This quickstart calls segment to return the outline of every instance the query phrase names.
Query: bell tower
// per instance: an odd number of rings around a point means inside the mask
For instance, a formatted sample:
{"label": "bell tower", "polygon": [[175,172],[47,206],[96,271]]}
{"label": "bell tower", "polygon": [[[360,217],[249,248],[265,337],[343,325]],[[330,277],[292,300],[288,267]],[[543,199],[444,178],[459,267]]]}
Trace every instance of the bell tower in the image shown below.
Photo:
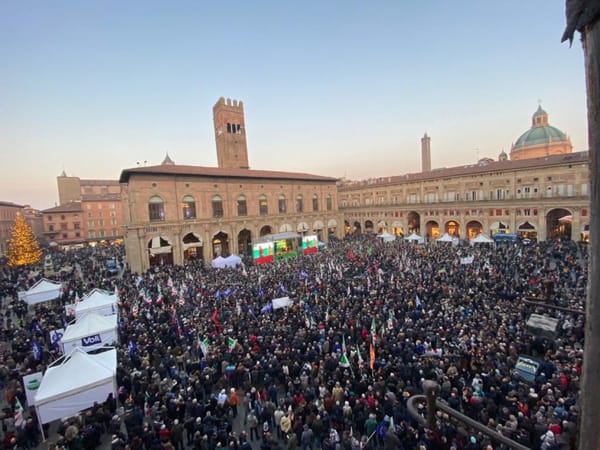
{"label": "bell tower", "polygon": [[246,136],[246,132],[243,107],[242,101],[227,99],[221,97],[213,107],[213,118],[218,164],[218,168],[240,168],[249,169]]}
{"label": "bell tower", "polygon": [[431,172],[431,148],[430,143],[431,139],[426,132],[421,140],[421,156],[422,172]]}

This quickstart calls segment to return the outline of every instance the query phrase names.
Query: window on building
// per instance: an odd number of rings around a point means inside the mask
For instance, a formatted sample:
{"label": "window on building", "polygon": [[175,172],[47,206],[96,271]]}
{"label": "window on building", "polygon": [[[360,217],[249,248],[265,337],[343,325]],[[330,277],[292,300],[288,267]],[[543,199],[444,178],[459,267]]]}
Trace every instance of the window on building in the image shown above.
{"label": "window on building", "polygon": [[327,211],[331,211],[332,209],[332,199],[330,194],[328,194],[326,198],[326,207]]}
{"label": "window on building", "polygon": [[557,185],[556,186],[556,192],[558,196],[564,196],[565,189],[563,184],[559,184]]}
{"label": "window on building", "polygon": [[280,194],[278,200],[278,210],[280,214],[282,214],[286,213],[286,199],[284,195],[282,194]]}
{"label": "window on building", "polygon": [[89,230],[88,235],[89,238],[95,238],[96,236],[96,234],[94,230]]}
{"label": "window on building", "polygon": [[[582,183],[581,186],[581,195],[588,195],[588,184],[586,183]],[[51,216],[50,219],[48,220],[51,220]]]}
{"label": "window on building", "polygon": [[103,237],[105,236],[105,232],[102,228],[100,231],[99,229],[99,237]]}
{"label": "window on building", "polygon": [[184,220],[195,219],[196,217],[196,212],[195,201],[193,197],[189,195],[183,197],[181,205],[183,218]]}
{"label": "window on building", "polygon": [[319,201],[318,196],[317,194],[313,194],[312,199],[312,210],[314,211],[318,211],[319,209]]}
{"label": "window on building", "polygon": [[109,209],[115,209],[115,205],[114,203],[110,203],[109,205]]}
{"label": "window on building", "polygon": [[61,215],[61,220],[63,220],[63,222],[66,218],[66,216],[65,215]]}
{"label": "window on building", "polygon": [[112,229],[112,231],[111,232],[113,237],[115,236],[119,236],[118,235],[117,229]]}
{"label": "window on building", "polygon": [[553,195],[553,190],[552,186],[547,186],[546,191],[546,197],[552,197]]}
{"label": "window on building", "polygon": [[103,219],[99,219],[98,221],[98,225],[100,226],[104,226],[104,221]]}
{"label": "window on building", "polygon": [[301,194],[298,194],[296,197],[296,213],[303,212],[303,198]]}
{"label": "window on building", "polygon": [[217,195],[214,195],[211,201],[212,207],[213,217],[218,218],[223,217],[223,205],[221,197]]}
{"label": "window on building", "polygon": [[50,215],[47,216],[48,221],[52,221],[52,216]]}
{"label": "window on building", "polygon": [[116,212],[114,211],[110,211],[110,217],[116,217]]}
{"label": "window on building", "polygon": [[54,226],[53,224],[49,224],[48,227],[48,231],[50,231],[50,232],[54,231]]}
{"label": "window on building", "polygon": [[113,225],[117,225],[117,220],[113,218],[113,219],[110,220],[110,224]]}
{"label": "window on building", "polygon": [[246,198],[244,195],[240,195],[237,199],[237,212],[238,216],[246,216],[247,214],[247,205]]}
{"label": "window on building", "polygon": [[78,222],[76,222],[72,225],[74,225],[74,229],[77,230],[81,229],[81,224]]}
{"label": "window on building", "polygon": [[567,187],[567,196],[572,197],[574,194],[574,185],[570,184],[568,184]]}
{"label": "window on building", "polygon": [[149,217],[149,221],[164,221],[165,219],[164,203],[161,197],[157,196],[154,196],[149,199],[148,205]]}
{"label": "window on building", "polygon": [[259,196],[259,215],[264,216],[264,215],[268,215],[268,206],[267,199],[266,195],[263,194]]}
{"label": "window on building", "polygon": [[68,224],[66,223],[61,223],[60,225],[60,229],[63,230],[67,230],[68,228]]}
{"label": "window on building", "polygon": [[81,238],[81,234],[78,230],[76,233],[75,231],[75,237],[79,238],[80,236]]}

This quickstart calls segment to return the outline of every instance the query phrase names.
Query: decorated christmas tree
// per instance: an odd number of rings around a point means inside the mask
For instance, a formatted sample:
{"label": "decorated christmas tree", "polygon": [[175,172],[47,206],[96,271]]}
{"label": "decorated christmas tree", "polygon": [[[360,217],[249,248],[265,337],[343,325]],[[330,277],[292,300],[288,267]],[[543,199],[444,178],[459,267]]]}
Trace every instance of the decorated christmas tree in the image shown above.
{"label": "decorated christmas tree", "polygon": [[10,266],[15,266],[32,265],[38,263],[42,255],[42,251],[31,229],[24,219],[21,214],[17,214],[11,232],[11,238],[8,242],[6,255]]}

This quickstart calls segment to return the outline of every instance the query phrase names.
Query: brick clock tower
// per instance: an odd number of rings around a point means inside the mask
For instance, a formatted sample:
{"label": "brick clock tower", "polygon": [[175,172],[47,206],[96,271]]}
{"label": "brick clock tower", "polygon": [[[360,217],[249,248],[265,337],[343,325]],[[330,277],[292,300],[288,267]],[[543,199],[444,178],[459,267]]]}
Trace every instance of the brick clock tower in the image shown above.
{"label": "brick clock tower", "polygon": [[243,105],[242,101],[227,99],[221,97],[213,107],[213,118],[218,164],[218,168],[240,168],[249,169]]}

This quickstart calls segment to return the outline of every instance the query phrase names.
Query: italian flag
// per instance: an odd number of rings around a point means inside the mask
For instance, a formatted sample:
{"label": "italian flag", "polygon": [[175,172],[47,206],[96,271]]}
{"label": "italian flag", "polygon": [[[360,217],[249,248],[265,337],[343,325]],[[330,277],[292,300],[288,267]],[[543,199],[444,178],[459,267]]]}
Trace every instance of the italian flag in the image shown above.
{"label": "italian flag", "polygon": [[237,340],[230,337],[228,337],[228,346],[229,352],[232,352],[234,349],[237,343]]}
{"label": "italian flag", "polygon": [[19,428],[23,426],[24,424],[24,410],[18,397],[15,397],[15,402],[14,421],[14,425]]}
{"label": "italian flag", "polygon": [[208,337],[205,337],[201,342],[199,338],[199,344],[201,350],[205,358],[208,353],[209,346],[209,342]]}

